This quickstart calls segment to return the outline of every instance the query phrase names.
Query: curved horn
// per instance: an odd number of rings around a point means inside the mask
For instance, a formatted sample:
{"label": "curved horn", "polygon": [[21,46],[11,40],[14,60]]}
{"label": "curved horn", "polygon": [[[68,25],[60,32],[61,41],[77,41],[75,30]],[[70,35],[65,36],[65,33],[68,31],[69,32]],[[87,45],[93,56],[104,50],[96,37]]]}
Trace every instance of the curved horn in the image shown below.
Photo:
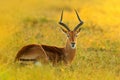
{"label": "curved horn", "polygon": [[80,18],[76,10],[75,11],[75,12],[77,16],[77,17],[80,22],[74,29],[75,32],[83,23],[83,22]]}
{"label": "curved horn", "polygon": [[69,27],[65,24],[62,22],[63,15],[63,11],[62,9],[61,17],[59,23],[61,25],[65,27],[63,28],[65,28],[69,31],[70,31]]}

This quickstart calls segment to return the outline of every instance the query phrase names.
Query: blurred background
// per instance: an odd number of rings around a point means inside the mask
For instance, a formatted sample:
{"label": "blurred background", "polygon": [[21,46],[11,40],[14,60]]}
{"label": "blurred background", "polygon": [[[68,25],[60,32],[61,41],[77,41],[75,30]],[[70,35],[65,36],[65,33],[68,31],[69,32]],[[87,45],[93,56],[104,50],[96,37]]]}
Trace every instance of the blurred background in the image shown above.
{"label": "blurred background", "polygon": [[[60,79],[67,80],[79,80],[79,78],[82,80],[119,80],[120,78],[120,19],[119,21],[120,15],[120,1],[118,0],[2,0],[4,1],[0,1],[0,80],[34,80],[39,80],[37,79],[46,80],[62,80]],[[66,68],[67,67],[59,67],[56,69],[50,67],[42,68],[43,69],[27,67],[21,69],[16,69],[16,65],[12,65],[12,63],[17,52],[20,48],[26,45],[31,44],[42,44],[53,45],[61,47],[65,45],[66,36],[62,33],[60,29],[60,25],[58,23],[60,18],[61,12],[64,8],[64,15],[63,20],[72,30],[79,22],[75,13],[74,10],[75,9],[77,10],[81,18],[84,22],[81,32],[78,38],[77,51],[76,57],[73,63],[70,67]],[[46,77],[42,74],[46,74],[47,77]],[[35,76],[39,74],[38,73],[42,75],[37,76]],[[36,71],[40,71],[42,73],[40,73]],[[34,79],[34,75],[36,78]],[[47,73],[50,72],[50,74]],[[24,72],[19,72],[22,71]]]}

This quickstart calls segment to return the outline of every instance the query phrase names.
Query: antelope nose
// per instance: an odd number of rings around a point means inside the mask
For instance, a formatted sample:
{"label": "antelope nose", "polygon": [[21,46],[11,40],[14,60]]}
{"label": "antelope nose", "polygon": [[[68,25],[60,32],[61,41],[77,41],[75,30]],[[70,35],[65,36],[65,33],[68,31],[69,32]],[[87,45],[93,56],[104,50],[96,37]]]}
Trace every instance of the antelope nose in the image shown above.
{"label": "antelope nose", "polygon": [[70,44],[75,45],[75,43],[73,42]]}
{"label": "antelope nose", "polygon": [[74,42],[72,43],[71,44],[71,48],[74,49],[75,49],[76,45]]}
{"label": "antelope nose", "polygon": [[71,44],[73,48],[75,45],[75,43],[73,42]]}

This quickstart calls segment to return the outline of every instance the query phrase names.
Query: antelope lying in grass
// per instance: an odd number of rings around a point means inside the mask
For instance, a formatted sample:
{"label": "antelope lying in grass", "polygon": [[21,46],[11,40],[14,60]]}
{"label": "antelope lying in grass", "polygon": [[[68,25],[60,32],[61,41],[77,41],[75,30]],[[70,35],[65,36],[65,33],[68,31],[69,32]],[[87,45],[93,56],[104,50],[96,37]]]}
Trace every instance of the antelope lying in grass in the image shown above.
{"label": "antelope lying in grass", "polygon": [[75,14],[76,12],[77,17],[80,22],[74,29],[75,30],[70,30],[68,26],[62,22],[63,14],[63,10],[61,16],[59,23],[61,25],[65,28],[64,30],[61,26],[61,30],[67,35],[67,41],[65,47],[61,48],[55,46],[41,45],[33,44],[25,46],[18,52],[16,56],[15,61],[17,60],[21,62],[35,62],[48,63],[49,61],[52,62],[53,65],[55,65],[60,62],[62,62],[67,65],[68,64],[70,64],[73,60],[75,56],[76,52],[76,39],[81,29],[80,27],[83,23],[78,14],[76,10],[75,9]]}

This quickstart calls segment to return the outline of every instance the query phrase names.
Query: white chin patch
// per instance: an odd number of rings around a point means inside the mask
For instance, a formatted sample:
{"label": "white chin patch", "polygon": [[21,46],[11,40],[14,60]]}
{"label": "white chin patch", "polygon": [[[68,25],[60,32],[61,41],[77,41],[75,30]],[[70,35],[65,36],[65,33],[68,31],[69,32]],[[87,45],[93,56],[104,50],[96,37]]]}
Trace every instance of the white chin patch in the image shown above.
{"label": "white chin patch", "polygon": [[73,46],[71,43],[71,48],[73,49],[77,48],[76,47],[75,43]]}

